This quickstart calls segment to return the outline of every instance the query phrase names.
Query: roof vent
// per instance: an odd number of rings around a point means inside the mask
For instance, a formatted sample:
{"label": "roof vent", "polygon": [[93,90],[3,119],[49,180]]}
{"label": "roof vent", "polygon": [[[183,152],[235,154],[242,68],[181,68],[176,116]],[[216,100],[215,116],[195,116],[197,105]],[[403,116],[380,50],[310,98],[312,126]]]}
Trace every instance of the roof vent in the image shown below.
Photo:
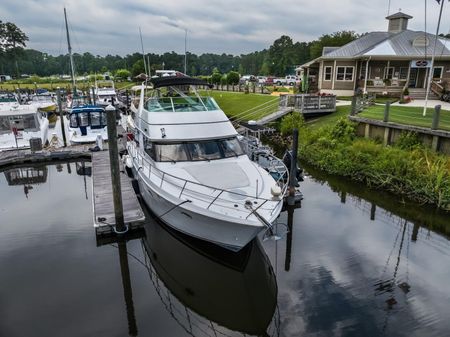
{"label": "roof vent", "polygon": [[413,40],[412,45],[415,47],[424,47],[429,46],[429,42],[430,42],[428,38],[424,36],[420,36],[418,37],[417,37]]}
{"label": "roof vent", "polygon": [[408,21],[408,20],[412,18],[412,16],[406,14],[401,12],[397,12],[399,13],[396,13],[386,17],[389,21],[388,30],[388,32],[393,33],[397,33],[403,31],[407,29]]}

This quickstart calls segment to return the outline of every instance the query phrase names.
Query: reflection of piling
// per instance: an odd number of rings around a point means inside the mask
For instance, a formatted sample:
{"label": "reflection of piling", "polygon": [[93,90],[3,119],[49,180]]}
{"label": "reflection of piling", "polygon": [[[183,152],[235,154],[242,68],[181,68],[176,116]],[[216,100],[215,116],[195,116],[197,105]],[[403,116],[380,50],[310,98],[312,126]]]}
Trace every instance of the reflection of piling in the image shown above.
{"label": "reflection of piling", "polygon": [[296,184],[297,168],[297,163],[298,141],[298,129],[294,129],[293,132],[293,142],[292,147],[290,167],[289,186],[289,191],[288,204],[290,205],[294,205],[295,203],[295,188]]}
{"label": "reflection of piling", "polygon": [[110,163],[111,177],[113,197],[113,201],[116,223],[116,232],[122,232],[127,231],[124,222],[122,199],[121,192],[120,173],[118,157],[117,135],[116,118],[116,109],[112,105],[108,105],[105,110],[106,110],[107,120],[108,142]]}
{"label": "reflection of piling", "polygon": [[118,243],[120,262],[122,282],[126,307],[128,323],[129,335],[132,336],[137,336],[137,327],[133,301],[132,292],[131,281],[128,260],[127,245],[125,240],[120,240]]}
{"label": "reflection of piling", "polygon": [[343,191],[341,191],[340,196],[340,202],[344,204],[346,203],[346,200],[347,192]]}
{"label": "reflection of piling", "polygon": [[374,221],[375,219],[376,209],[376,205],[375,203],[371,203],[370,218],[370,220]]}
{"label": "reflection of piling", "polygon": [[67,146],[65,130],[64,121],[64,119],[62,105],[61,93],[59,87],[57,89],[57,101],[59,112],[61,127],[62,134],[64,147],[66,147]]}
{"label": "reflection of piling", "polygon": [[415,222],[413,228],[412,232],[411,241],[412,241],[416,242],[418,237],[419,227],[420,227],[419,223]]}
{"label": "reflection of piling", "polygon": [[289,271],[290,269],[291,257],[292,244],[293,224],[293,217],[295,208],[293,205],[289,205],[286,207],[287,213],[287,222],[288,230],[286,242],[286,246],[285,265],[285,271]]}

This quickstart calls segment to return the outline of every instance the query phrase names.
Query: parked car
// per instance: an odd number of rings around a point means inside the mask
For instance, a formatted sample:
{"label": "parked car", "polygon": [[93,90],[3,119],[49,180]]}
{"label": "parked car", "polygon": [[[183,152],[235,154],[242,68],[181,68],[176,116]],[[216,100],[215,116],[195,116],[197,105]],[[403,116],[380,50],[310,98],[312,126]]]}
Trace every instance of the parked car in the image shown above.
{"label": "parked car", "polygon": [[295,75],[288,75],[283,78],[276,78],[273,80],[274,84],[279,85],[288,85],[293,86],[297,84],[297,86],[300,82],[299,78]]}
{"label": "parked car", "polygon": [[256,82],[257,80],[256,76],[252,75],[245,75],[240,78],[240,83],[243,84],[247,84],[249,82]]}
{"label": "parked car", "polygon": [[260,85],[264,85],[266,83],[267,77],[265,76],[257,76],[257,81]]}
{"label": "parked car", "polygon": [[272,86],[274,83],[274,77],[269,76],[268,78],[267,76],[265,83],[263,84],[270,86]]}

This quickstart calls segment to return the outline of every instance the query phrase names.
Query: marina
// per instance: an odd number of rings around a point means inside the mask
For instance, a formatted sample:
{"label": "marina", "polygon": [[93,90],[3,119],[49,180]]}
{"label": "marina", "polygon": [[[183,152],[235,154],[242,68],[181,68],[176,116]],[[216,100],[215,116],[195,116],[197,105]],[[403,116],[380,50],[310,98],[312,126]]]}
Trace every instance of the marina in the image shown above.
{"label": "marina", "polygon": [[[8,273],[2,273],[0,284],[9,290],[1,295],[10,308],[0,326],[1,334],[34,336],[91,334],[144,336],[150,334],[161,336],[213,336],[225,334],[231,336],[258,335],[287,336],[299,333],[306,336],[330,335],[341,323],[347,332],[362,331],[367,337],[383,334],[442,336],[449,328],[445,313],[449,310],[450,294],[444,280],[450,276],[443,266],[449,263],[450,246],[446,215],[414,204],[402,204],[387,194],[362,189],[357,185],[310,171],[301,186],[307,196],[299,212],[281,214],[279,223],[292,219],[290,235],[278,241],[255,242],[236,255],[184,236],[155,220],[143,204],[146,220],[144,225],[145,237],[98,246],[92,223],[92,176],[79,174],[82,161],[35,167],[43,178],[11,184],[7,181],[18,169],[10,168],[0,174],[1,229],[0,240],[0,267]],[[387,301],[392,298],[397,302],[390,309]],[[15,216],[20,208],[21,218]],[[379,290],[381,281],[386,286]]]}

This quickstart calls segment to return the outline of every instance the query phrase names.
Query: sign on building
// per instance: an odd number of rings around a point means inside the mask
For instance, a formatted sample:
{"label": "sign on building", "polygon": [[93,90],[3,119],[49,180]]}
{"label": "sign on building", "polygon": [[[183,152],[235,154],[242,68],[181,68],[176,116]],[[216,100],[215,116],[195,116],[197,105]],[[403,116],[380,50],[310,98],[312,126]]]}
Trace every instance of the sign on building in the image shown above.
{"label": "sign on building", "polygon": [[411,68],[430,68],[431,66],[431,61],[425,60],[412,60],[411,63]]}

